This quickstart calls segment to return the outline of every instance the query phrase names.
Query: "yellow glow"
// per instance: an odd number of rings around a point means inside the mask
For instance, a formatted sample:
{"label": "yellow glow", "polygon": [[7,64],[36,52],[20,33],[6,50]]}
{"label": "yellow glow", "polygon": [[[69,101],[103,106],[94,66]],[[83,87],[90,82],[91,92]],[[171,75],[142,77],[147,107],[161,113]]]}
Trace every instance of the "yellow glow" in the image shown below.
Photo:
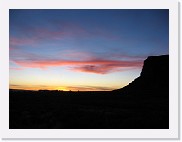
{"label": "yellow glow", "polygon": [[68,91],[69,90],[65,87],[57,87],[56,90]]}

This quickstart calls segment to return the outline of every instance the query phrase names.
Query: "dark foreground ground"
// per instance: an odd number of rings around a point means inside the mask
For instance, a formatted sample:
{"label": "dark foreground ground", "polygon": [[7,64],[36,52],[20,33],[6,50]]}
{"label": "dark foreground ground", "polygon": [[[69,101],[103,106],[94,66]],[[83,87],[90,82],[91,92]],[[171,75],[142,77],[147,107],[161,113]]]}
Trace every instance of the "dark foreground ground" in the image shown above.
{"label": "dark foreground ground", "polygon": [[169,129],[169,101],[168,97],[160,97],[150,92],[139,95],[133,94],[128,95],[115,92],[39,92],[29,91],[25,92],[19,91],[10,91],[9,100],[9,116],[9,128],[12,129]]}

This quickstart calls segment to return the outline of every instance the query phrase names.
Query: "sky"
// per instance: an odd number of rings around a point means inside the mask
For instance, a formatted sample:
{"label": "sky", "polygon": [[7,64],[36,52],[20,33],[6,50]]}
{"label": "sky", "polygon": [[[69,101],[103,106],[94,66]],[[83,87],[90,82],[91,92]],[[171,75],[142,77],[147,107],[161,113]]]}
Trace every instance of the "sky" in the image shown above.
{"label": "sky", "polygon": [[169,11],[164,9],[110,9],[56,9],[42,10],[34,9],[30,10],[26,9],[11,9],[9,12],[9,59],[10,75],[9,83],[10,89],[38,90],[43,89],[51,90],[76,91],[108,91],[121,88],[125,86],[139,76],[143,65],[143,61],[149,56],[153,56],[169,54]]}

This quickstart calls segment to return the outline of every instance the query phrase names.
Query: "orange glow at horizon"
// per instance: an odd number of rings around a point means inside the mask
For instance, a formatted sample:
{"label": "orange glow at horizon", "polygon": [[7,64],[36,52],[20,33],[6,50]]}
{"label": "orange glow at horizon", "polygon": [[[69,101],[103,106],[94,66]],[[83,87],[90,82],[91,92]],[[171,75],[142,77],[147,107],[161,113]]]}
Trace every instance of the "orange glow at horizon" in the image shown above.
{"label": "orange glow at horizon", "polygon": [[45,87],[39,86],[32,86],[34,85],[30,86],[32,85],[25,86],[27,85],[23,86],[25,85],[20,85],[16,86],[10,85],[9,89],[10,88],[11,89],[26,90],[32,90],[36,91],[41,90],[52,90],[67,91],[110,91],[118,88],[99,87],[93,87],[95,86],[91,87],[93,86],[87,87],[82,86],[84,87],[76,87],[72,86],[74,87],[68,86],[69,87],[64,86],[60,87],[55,86],[57,87],[51,86],[43,86]]}
{"label": "orange glow at horizon", "polygon": [[56,90],[63,91],[68,91],[70,90],[65,87],[57,87]]}

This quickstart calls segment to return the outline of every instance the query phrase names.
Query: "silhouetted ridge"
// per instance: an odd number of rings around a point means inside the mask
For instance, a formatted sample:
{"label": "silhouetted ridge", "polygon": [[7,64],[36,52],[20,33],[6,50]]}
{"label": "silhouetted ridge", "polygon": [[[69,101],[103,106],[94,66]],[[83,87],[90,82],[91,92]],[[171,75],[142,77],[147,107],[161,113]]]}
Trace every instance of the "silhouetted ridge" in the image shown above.
{"label": "silhouetted ridge", "polygon": [[120,91],[128,94],[129,93],[135,92],[140,93],[146,93],[146,92],[158,94],[159,93],[168,95],[169,89],[169,55],[164,55],[160,56],[149,56],[144,62],[144,63],[140,76],[133,81],[133,82],[126,86],[120,89],[114,91]]}
{"label": "silhouetted ridge", "polygon": [[9,95],[9,128],[12,129],[169,129],[169,55],[164,55],[162,56],[152,56],[147,58],[144,62],[143,68],[139,77],[134,80],[134,81],[124,88],[113,91],[77,91],[59,91],[51,90],[53,91],[42,90],[36,91],[10,90]]}

